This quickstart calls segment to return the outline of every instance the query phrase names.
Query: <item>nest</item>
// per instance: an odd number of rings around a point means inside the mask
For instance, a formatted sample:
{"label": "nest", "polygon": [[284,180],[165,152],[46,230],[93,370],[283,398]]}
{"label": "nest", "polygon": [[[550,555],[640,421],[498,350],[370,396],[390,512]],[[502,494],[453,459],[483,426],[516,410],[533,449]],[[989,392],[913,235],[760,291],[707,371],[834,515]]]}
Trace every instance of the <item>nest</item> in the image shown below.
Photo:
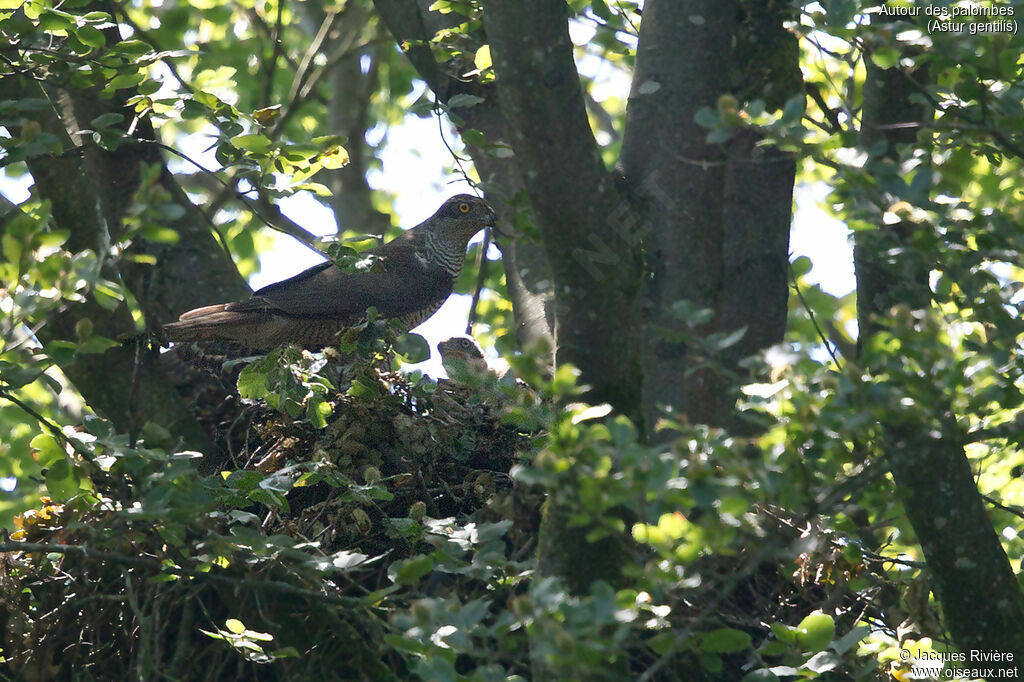
{"label": "nest", "polygon": [[[508,405],[537,400],[519,387],[477,386],[408,378],[387,370],[380,354],[346,363],[327,362],[335,390],[324,397],[331,409],[322,429],[260,402],[228,397],[210,410],[220,452],[206,455],[200,469],[213,472],[207,479],[157,450],[125,448],[110,475],[97,471],[93,491],[61,505],[50,501],[21,517],[20,541],[76,548],[56,555],[30,551],[0,555],[0,591],[6,608],[0,614],[5,662],[0,669],[14,679],[124,679],[129,672],[143,679],[404,679],[406,663],[383,641],[388,616],[364,598],[391,584],[387,571],[392,563],[430,550],[421,528],[427,519],[509,523],[504,539],[509,556],[523,556],[530,551],[539,523],[540,493],[518,486],[508,473],[531,439],[501,417]],[[321,566],[344,556],[366,558],[358,572],[324,572]],[[111,443],[100,438],[97,454],[112,454]],[[353,382],[374,388],[353,396]],[[222,483],[237,490],[237,497],[224,497]],[[272,644],[259,637],[263,629],[273,634]],[[234,632],[228,623],[245,624],[244,632]],[[210,499],[202,499],[206,490],[221,490]],[[323,362],[304,353],[302,361]]]}

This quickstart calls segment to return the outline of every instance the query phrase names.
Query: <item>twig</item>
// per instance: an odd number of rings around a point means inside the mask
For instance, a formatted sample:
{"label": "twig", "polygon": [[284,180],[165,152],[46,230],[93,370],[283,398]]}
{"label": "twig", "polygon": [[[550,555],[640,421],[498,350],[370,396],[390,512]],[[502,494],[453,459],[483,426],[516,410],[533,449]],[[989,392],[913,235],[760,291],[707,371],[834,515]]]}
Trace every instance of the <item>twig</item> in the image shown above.
{"label": "twig", "polygon": [[29,405],[13,395],[6,389],[0,388],[0,397],[17,406],[36,420],[59,441],[69,446],[84,460],[92,464],[96,464],[95,459],[92,454],[87,450],[76,440],[66,435],[60,427],[42,415]]}
{"label": "twig", "polygon": [[1024,159],[1024,149],[1010,139],[1000,130],[986,124],[983,119],[980,123],[976,118],[967,115],[960,109],[945,108],[925,87],[904,70],[900,68],[900,73],[936,110],[960,120],[979,126],[994,138],[1008,150],[1018,157]]}
{"label": "twig", "polygon": [[[246,8],[247,16],[254,26],[269,40],[273,40],[273,33],[270,27],[266,22],[261,14],[253,7]],[[296,71],[298,67],[298,63],[285,51],[281,56],[292,71]]]}
{"label": "twig", "polygon": [[889,557],[871,552],[865,552],[864,554],[865,558],[881,563],[888,563],[917,568],[927,568],[927,562],[896,558],[897,557]]}
{"label": "twig", "polygon": [[482,290],[486,279],[488,261],[486,256],[491,240],[491,230],[488,226],[485,230],[480,252],[478,255],[476,266],[478,271],[467,322],[466,334],[472,335],[472,329],[477,319],[478,314],[477,309],[480,299]]}
{"label": "twig", "polygon": [[448,142],[445,135],[443,127],[442,109],[439,100],[435,99],[433,110],[438,123],[439,134],[443,143],[455,162],[457,169],[467,183],[476,189],[476,184],[470,179],[468,174],[463,165],[463,161],[469,160],[461,157],[455,152]]}
{"label": "twig", "polygon": [[329,11],[325,17],[316,35],[302,58],[295,76],[289,96],[289,109],[294,108],[307,77],[310,65],[344,11]]}
{"label": "twig", "polygon": [[196,167],[202,172],[213,178],[231,192],[258,218],[267,226],[295,238],[315,251],[322,253],[317,245],[318,238],[295,222],[285,218],[279,209],[275,208],[280,222],[273,222],[263,215],[250,199],[246,197],[213,171],[209,170],[187,155],[173,147],[154,140],[145,140],[134,138],[126,138],[122,141],[130,143],[154,145],[187,161]]}
{"label": "twig", "polygon": [[1001,439],[1005,439],[1011,442],[1020,442],[1023,434],[1021,427],[1011,422],[987,428],[981,428],[967,432],[962,440],[962,444],[968,444],[982,442],[989,440]]}
{"label": "twig", "polygon": [[815,330],[838,369],[842,370],[842,365],[839,361],[837,356],[830,342],[824,334],[818,323],[815,315],[812,309],[806,300],[800,288],[791,264],[787,262],[787,269],[790,275],[792,282],[793,288],[801,304],[807,312]]}
{"label": "twig", "polygon": [[751,561],[745,566],[731,573],[729,578],[715,593],[713,597],[697,617],[685,627],[678,631],[661,656],[637,678],[638,682],[648,682],[656,677],[658,671],[670,662],[680,648],[695,629],[716,610],[719,605],[737,588],[741,580],[745,579],[753,573],[760,564],[756,561]]}
{"label": "twig", "polygon": [[138,436],[138,395],[140,387],[141,363],[142,361],[141,352],[144,335],[139,335],[134,338],[135,346],[132,371],[131,386],[129,394],[128,413],[129,429],[129,447],[135,448]]}
{"label": "twig", "polygon": [[326,59],[325,63],[318,66],[306,80],[296,97],[290,100],[284,111],[271,130],[266,133],[271,140],[277,140],[283,132],[285,127],[311,95],[315,87],[323,77],[327,73],[342,60],[359,53],[367,48],[384,41],[379,37],[342,50]]}
{"label": "twig", "polygon": [[843,127],[837,113],[830,107],[829,107],[817,85],[811,82],[805,83],[805,90],[810,97],[814,100],[830,124],[831,128],[830,132],[834,134],[839,134],[843,132]]}
{"label": "twig", "polygon": [[276,581],[267,581],[225,576],[210,572],[168,565],[161,560],[129,556],[109,551],[92,549],[84,546],[54,543],[0,542],[0,552],[39,552],[81,556],[90,559],[109,562],[125,566],[156,570],[161,573],[204,580],[236,587],[246,587],[305,597],[341,606],[358,607],[363,605],[361,600],[328,594]]}
{"label": "twig", "polygon": [[285,0],[278,0],[274,33],[271,37],[273,45],[272,53],[266,66],[267,73],[265,74],[264,89],[262,100],[263,106],[270,106],[273,90],[274,79],[283,44],[281,37],[283,26],[283,8],[285,4]]}
{"label": "twig", "polygon": [[639,36],[639,27],[629,18],[629,13],[622,5],[618,0],[615,0],[614,4],[621,14],[622,18],[632,27],[634,36]]}
{"label": "twig", "polygon": [[[134,33],[141,37],[155,49],[159,52],[163,52],[155,39],[150,32],[133,21],[124,10],[118,12],[118,21],[131,27]],[[196,91],[186,79],[182,77],[172,59],[164,58],[162,60],[171,74],[187,92],[194,95]]]}
{"label": "twig", "polygon": [[624,27],[617,27],[590,13],[591,14],[585,14],[584,18],[599,27],[604,28],[617,34],[620,31],[634,37],[638,37],[638,30],[632,22],[627,19],[627,23],[632,27],[632,31],[623,26]]}
{"label": "twig", "polygon": [[1007,506],[990,496],[983,494],[982,498],[998,509],[1005,511],[1018,517],[1024,519],[1024,508]]}

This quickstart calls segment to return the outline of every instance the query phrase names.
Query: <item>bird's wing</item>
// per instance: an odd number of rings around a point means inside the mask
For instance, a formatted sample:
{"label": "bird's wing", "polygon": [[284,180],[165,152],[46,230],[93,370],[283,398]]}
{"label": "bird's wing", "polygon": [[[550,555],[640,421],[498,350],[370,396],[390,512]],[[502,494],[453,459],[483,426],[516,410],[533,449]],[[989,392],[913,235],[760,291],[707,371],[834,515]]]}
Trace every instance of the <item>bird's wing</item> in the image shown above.
{"label": "bird's wing", "polygon": [[293,277],[258,290],[250,300],[229,304],[227,309],[233,312],[256,311],[269,311],[290,316],[339,319],[364,313],[371,305],[386,317],[395,317],[422,309],[439,298],[447,297],[452,291],[452,278],[438,268],[431,267],[410,248],[382,250],[376,254],[385,258],[382,272],[344,272],[331,262],[319,264]]}

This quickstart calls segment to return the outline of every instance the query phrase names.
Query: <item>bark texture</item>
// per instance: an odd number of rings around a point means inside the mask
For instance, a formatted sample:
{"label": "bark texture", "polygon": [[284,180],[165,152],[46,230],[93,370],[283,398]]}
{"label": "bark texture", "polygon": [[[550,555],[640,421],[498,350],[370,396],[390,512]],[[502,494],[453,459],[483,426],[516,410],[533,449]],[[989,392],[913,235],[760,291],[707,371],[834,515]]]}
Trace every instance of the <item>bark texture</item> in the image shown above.
{"label": "bark texture", "polygon": [[[512,302],[516,325],[516,342],[523,350],[539,343],[555,349],[555,320],[551,269],[543,247],[532,237],[514,230],[525,192],[518,161],[515,157],[497,158],[485,147],[468,142],[468,149],[488,198],[498,213],[500,230],[499,235],[508,293]],[[483,98],[482,102],[472,107],[456,109],[459,120],[456,124],[460,134],[472,130],[481,132],[487,144],[513,144],[512,131],[499,103],[496,84],[484,84],[459,78],[459,68],[448,65],[447,70],[437,63],[427,44],[438,28],[448,28],[454,17],[428,12],[429,2],[416,4],[394,0],[375,0],[375,6],[383,21],[420,75],[428,84],[440,102],[446,104],[454,95],[465,94]]]}
{"label": "bark texture", "polygon": [[558,332],[558,358],[579,366],[584,382],[592,387],[591,401],[611,403],[622,413],[642,422],[640,407],[642,376],[638,359],[639,337],[638,297],[642,275],[641,243],[628,216],[631,208],[617,190],[611,173],[605,168],[588,121],[585,102],[568,33],[568,6],[559,0],[529,0],[512,3],[484,1],[484,22],[497,76],[501,107],[512,129],[515,154],[554,277]]}
{"label": "bark texture", "polygon": [[[2,97],[48,99],[54,107],[41,113],[38,120],[42,129],[60,139],[69,153],[61,157],[37,157],[28,162],[39,197],[50,200],[56,225],[71,232],[67,247],[73,252],[90,249],[100,257],[103,278],[123,284],[149,320],[166,320],[212,296],[245,296],[249,290],[231,261],[213,239],[206,222],[165,170],[157,182],[170,201],[186,209],[181,217],[168,222],[181,236],[176,245],[158,244],[135,239],[126,254],[155,256],[158,265],[143,265],[111,256],[111,246],[122,238],[122,218],[141,179],[143,165],[163,163],[147,126],[140,127],[138,143],[127,142],[111,153],[90,144],[79,145],[72,134],[99,115],[119,109],[116,101],[101,101],[89,93],[72,90],[46,91],[33,80],[10,78],[2,85]],[[182,437],[184,446],[202,451],[211,448],[205,431],[189,411],[171,381],[161,372],[152,354],[129,343],[100,354],[78,356],[60,368],[97,413],[111,420],[119,430],[133,433],[150,421]],[[126,304],[109,311],[90,297],[83,303],[69,303],[49,318],[36,335],[42,343],[75,338],[74,329],[79,319],[90,318],[97,332],[114,339],[135,333],[135,326]],[[202,280],[202,288],[193,285]]]}
{"label": "bark texture", "polygon": [[[1012,669],[1024,658],[1024,596],[985,508],[963,445],[966,437],[949,404],[940,407],[937,430],[911,415],[894,414],[883,425],[885,438],[881,446],[907,514],[923,550],[948,629],[959,650],[983,649],[1012,654],[1016,662],[986,663],[985,667]],[[926,310],[932,305],[928,283],[929,266],[911,245],[914,224],[900,223],[857,234],[855,253],[858,296],[859,348],[863,349],[871,336],[883,328],[895,305]],[[915,140],[917,124],[930,119],[930,111],[910,99],[914,89],[901,67],[881,69],[868,60],[861,139],[862,148],[875,151],[874,164],[890,164],[899,160],[898,145]],[[912,75],[919,83],[927,77],[920,70]]]}
{"label": "bark texture", "polygon": [[[781,340],[786,321],[788,245],[795,163],[789,155],[756,147],[758,135],[745,130],[725,145],[707,143],[707,130],[694,121],[701,107],[715,108],[719,98],[730,91],[751,97],[793,92],[799,85],[794,38],[780,38],[770,54],[748,49],[750,15],[745,19],[739,2],[708,3],[684,0],[652,0],[645,5],[622,152],[625,180],[645,246],[647,273],[644,297],[644,410],[649,424],[666,411],[683,414],[690,422],[732,426],[736,362]],[[743,338],[717,356],[721,370],[694,369],[706,360],[695,347],[696,338],[717,332],[727,334],[746,328]],[[684,300],[692,310],[710,309],[714,314],[709,323],[695,327],[678,306]],[[784,34],[780,9],[757,18],[769,35]],[[770,59],[780,64],[774,69],[757,68]]]}

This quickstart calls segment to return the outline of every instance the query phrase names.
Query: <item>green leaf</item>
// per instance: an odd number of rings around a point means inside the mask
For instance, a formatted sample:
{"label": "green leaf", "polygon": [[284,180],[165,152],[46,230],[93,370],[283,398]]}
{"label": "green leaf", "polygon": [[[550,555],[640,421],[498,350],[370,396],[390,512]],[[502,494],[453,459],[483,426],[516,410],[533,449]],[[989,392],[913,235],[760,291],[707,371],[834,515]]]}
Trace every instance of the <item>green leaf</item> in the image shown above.
{"label": "green leaf", "polygon": [[159,447],[172,446],[176,439],[167,428],[148,420],[142,427],[141,432],[142,438],[148,447]]}
{"label": "green leaf", "polygon": [[783,655],[788,650],[788,646],[785,642],[777,641],[767,641],[757,649],[759,653],[762,657],[774,657]]}
{"label": "green leaf", "polygon": [[58,340],[46,344],[43,349],[47,356],[49,356],[53,361],[59,365],[65,364],[70,362],[74,359],[77,349],[77,345],[71,342]]}
{"label": "green leaf", "polygon": [[474,65],[478,70],[482,71],[491,67],[492,63],[491,50],[489,45],[484,45],[477,50],[474,59]]}
{"label": "green leaf", "polygon": [[61,458],[48,469],[45,476],[45,483],[50,496],[59,501],[67,500],[75,494],[79,488],[78,482],[73,470],[66,458]]}
{"label": "green leaf", "polygon": [[[10,234],[3,234],[0,238],[0,245],[4,258],[11,263],[19,267],[23,251],[23,243]],[[20,273],[20,269],[17,271]]]}
{"label": "green leaf", "polygon": [[734,136],[735,132],[734,128],[717,128],[709,132],[706,139],[708,144],[722,144],[728,141]]}
{"label": "green leaf", "polygon": [[703,651],[713,653],[729,653],[741,651],[750,647],[752,642],[750,635],[740,630],[726,628],[722,628],[710,632],[703,635],[700,647]]}
{"label": "green leaf", "polygon": [[254,471],[237,470],[232,472],[226,477],[225,481],[227,485],[240,491],[247,492],[251,491],[257,488],[263,479],[262,475],[258,472]]}
{"label": "green leaf", "polygon": [[90,126],[94,129],[99,129],[109,127],[115,125],[124,121],[124,115],[118,112],[108,112],[95,118],[90,122]]}
{"label": "green leaf", "polygon": [[429,556],[425,555],[419,555],[406,560],[400,560],[392,563],[388,570],[388,577],[397,584],[410,584],[415,582],[427,574],[433,569],[434,563],[433,559]]}
{"label": "green leaf", "polygon": [[84,25],[73,32],[80,41],[86,45],[99,48],[105,46],[106,42],[104,34],[98,29],[90,25]]}
{"label": "green leaf", "polygon": [[235,136],[231,138],[231,143],[235,146],[246,151],[257,154],[262,154],[266,153],[271,143],[270,139],[264,135],[257,133],[249,133]]}
{"label": "green leaf", "polygon": [[330,189],[321,183],[313,182],[307,182],[295,186],[294,189],[299,190],[305,190],[313,192],[316,195],[322,197],[330,197],[331,193]]}
{"label": "green leaf", "polygon": [[760,669],[747,674],[742,678],[741,682],[778,682],[779,678],[770,669]]}
{"label": "green leaf", "polygon": [[286,497],[279,492],[262,488],[258,488],[251,491],[248,496],[252,501],[287,512],[290,507]]}
{"label": "green leaf", "polygon": [[472,107],[485,101],[485,98],[473,95],[465,94],[458,94],[451,97],[447,102],[447,108]]}
{"label": "green leaf", "polygon": [[373,399],[381,395],[381,387],[376,383],[371,383],[357,376],[352,382],[350,387],[346,393],[351,396],[359,398]]}
{"label": "green leaf", "polygon": [[77,351],[82,354],[96,354],[105,352],[110,349],[119,346],[117,342],[102,336],[92,335],[87,338],[78,344]]}
{"label": "green leaf", "polygon": [[706,128],[712,129],[718,126],[720,121],[720,116],[716,111],[708,107],[703,107],[694,114],[694,121],[699,125]]}
{"label": "green leaf", "polygon": [[239,395],[244,398],[252,400],[264,398],[268,394],[267,381],[267,372],[261,368],[261,363],[254,363],[244,368],[239,376],[237,384]]}
{"label": "green leaf", "polygon": [[142,83],[145,79],[145,74],[137,71],[135,72],[121,74],[115,77],[107,84],[106,89],[112,91],[122,89],[132,88]]}
{"label": "green leaf", "polygon": [[452,4],[453,4],[451,0],[437,0],[428,7],[428,12],[437,12],[441,14],[447,14],[453,12]]}
{"label": "green leaf", "polygon": [[49,433],[40,433],[33,438],[30,442],[30,446],[35,452],[34,457],[42,467],[47,467],[51,466],[56,462],[65,458],[65,450],[53,435]]}
{"label": "green leaf", "polygon": [[781,118],[781,122],[788,123],[796,121],[800,119],[804,112],[806,104],[806,99],[805,95],[801,94],[788,99],[784,107]]}
{"label": "green leaf", "polygon": [[40,14],[38,21],[41,28],[46,31],[65,30],[75,25],[75,16],[59,10],[48,9]]}
{"label": "green leaf", "polygon": [[607,22],[612,19],[612,13],[604,0],[591,0],[591,8],[595,15]]}
{"label": "green leaf", "polygon": [[245,626],[240,620],[236,619],[227,619],[225,622],[225,626],[227,630],[233,633],[239,635],[245,632]]}
{"label": "green leaf", "polygon": [[703,669],[716,674],[721,672],[724,668],[724,664],[721,658],[717,654],[703,653],[698,656]]}
{"label": "green leaf", "polygon": [[803,619],[797,626],[797,643],[804,651],[817,652],[822,650],[829,645],[835,634],[835,625],[832,617],[819,611],[815,611]]}
{"label": "green leaf", "polygon": [[144,226],[139,230],[139,234],[146,240],[151,242],[167,244],[176,244],[180,240],[180,236],[177,231],[171,228],[150,223]]}
{"label": "green leaf", "polygon": [[29,384],[35,381],[41,376],[41,368],[34,366],[22,367],[5,362],[5,366],[0,371],[0,381],[6,384],[5,388],[16,389]]}
{"label": "green leaf", "polygon": [[414,669],[415,674],[421,679],[430,680],[433,682],[455,682],[458,678],[453,662],[441,656],[433,655],[417,659]]}
{"label": "green leaf", "polygon": [[895,48],[887,47],[879,47],[871,53],[871,59],[875,65],[882,69],[888,69],[896,66],[899,62],[901,56],[901,52]]}
{"label": "green leaf", "polygon": [[152,47],[148,43],[138,40],[127,40],[120,42],[113,46],[112,51],[120,52],[124,54],[136,56],[146,54],[152,51]]}
{"label": "green leaf", "polygon": [[252,115],[254,120],[259,124],[263,126],[268,126],[274,123],[279,117],[281,113],[281,105],[279,104],[269,106],[254,111]]}
{"label": "green leaf", "polygon": [[103,307],[109,310],[114,310],[124,299],[123,292],[119,286],[111,282],[103,281],[96,284],[92,291],[94,299]]}
{"label": "green leaf", "polygon": [[307,403],[306,415],[312,425],[318,429],[324,428],[327,424],[326,419],[333,411],[331,404],[322,400],[317,400],[309,399]]}
{"label": "green leaf", "polygon": [[409,364],[419,363],[429,359],[431,353],[429,344],[424,337],[419,334],[409,332],[398,337],[394,343],[394,348],[395,352],[402,356],[403,361]]}
{"label": "green leaf", "polygon": [[848,633],[839,639],[832,643],[832,649],[841,656],[845,654],[850,650],[870,633],[870,627],[866,626],[860,626],[853,629]]}
{"label": "green leaf", "polygon": [[331,169],[338,169],[348,165],[350,158],[348,151],[342,146],[335,144],[319,154],[318,161],[322,163],[324,168]]}
{"label": "green leaf", "polygon": [[770,627],[771,631],[780,642],[791,644],[796,643],[798,635],[796,628],[780,623],[772,623]]}

